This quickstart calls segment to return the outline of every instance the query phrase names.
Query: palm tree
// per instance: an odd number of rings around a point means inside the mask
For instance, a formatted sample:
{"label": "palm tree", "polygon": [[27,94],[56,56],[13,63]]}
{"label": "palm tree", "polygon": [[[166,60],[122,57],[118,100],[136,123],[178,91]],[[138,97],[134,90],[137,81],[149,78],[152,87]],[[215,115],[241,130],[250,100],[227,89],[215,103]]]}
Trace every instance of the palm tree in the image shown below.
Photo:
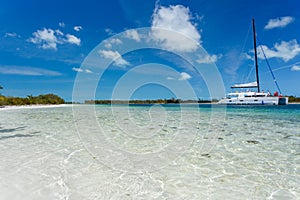
{"label": "palm tree", "polygon": [[4,89],[3,88],[0,84],[0,89]]}

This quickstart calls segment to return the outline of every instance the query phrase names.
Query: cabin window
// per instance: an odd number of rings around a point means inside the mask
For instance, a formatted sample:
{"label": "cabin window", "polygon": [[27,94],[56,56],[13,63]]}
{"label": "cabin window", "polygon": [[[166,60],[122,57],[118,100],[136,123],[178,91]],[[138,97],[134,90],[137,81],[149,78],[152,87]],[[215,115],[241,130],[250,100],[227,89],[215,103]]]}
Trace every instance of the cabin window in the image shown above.
{"label": "cabin window", "polygon": [[238,96],[238,94],[230,94],[225,97],[229,99],[233,98],[237,98]]}
{"label": "cabin window", "polygon": [[267,95],[263,94],[261,95],[252,95],[252,97],[265,97]]}

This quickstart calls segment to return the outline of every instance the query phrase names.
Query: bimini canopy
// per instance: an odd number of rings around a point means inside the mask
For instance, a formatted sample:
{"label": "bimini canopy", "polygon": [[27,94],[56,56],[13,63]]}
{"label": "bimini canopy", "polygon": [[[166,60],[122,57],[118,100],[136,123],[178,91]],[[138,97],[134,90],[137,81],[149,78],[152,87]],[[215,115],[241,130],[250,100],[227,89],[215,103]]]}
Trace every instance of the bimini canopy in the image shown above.
{"label": "bimini canopy", "polygon": [[254,88],[258,87],[257,82],[251,82],[251,83],[237,84],[236,84],[230,87],[233,88]]}

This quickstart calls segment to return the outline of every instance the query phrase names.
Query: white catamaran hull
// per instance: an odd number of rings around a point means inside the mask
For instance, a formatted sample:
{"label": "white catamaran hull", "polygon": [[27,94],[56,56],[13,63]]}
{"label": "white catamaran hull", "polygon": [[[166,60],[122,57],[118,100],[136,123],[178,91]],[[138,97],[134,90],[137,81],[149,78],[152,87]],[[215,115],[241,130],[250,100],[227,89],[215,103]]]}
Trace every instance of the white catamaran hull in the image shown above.
{"label": "white catamaran hull", "polygon": [[286,97],[272,97],[266,96],[268,97],[248,97],[236,98],[232,98],[228,99],[228,98],[221,99],[218,103],[218,104],[235,105],[287,105],[288,103],[288,98]]}

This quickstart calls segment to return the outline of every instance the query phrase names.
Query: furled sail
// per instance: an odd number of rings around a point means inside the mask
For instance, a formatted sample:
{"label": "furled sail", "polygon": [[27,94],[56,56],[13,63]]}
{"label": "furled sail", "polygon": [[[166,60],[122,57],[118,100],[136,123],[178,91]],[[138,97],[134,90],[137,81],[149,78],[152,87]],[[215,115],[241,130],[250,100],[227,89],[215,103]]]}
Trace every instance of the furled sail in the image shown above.
{"label": "furled sail", "polygon": [[258,86],[257,82],[252,82],[248,83],[240,84],[236,84],[232,86],[230,87],[232,88],[253,88],[258,87]]}

